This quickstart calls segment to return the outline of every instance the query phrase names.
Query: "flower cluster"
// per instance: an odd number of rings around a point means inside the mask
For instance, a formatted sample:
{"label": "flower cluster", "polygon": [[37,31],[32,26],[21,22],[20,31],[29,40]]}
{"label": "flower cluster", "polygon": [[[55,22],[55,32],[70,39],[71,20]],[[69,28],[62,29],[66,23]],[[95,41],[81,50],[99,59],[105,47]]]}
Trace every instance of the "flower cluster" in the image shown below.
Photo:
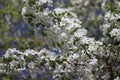
{"label": "flower cluster", "polygon": [[116,39],[120,40],[120,29],[115,28],[111,30],[113,31],[110,32],[111,37],[115,37]]}
{"label": "flower cluster", "polygon": [[[113,80],[114,78],[119,79],[118,75],[119,75],[118,69],[120,69],[116,67],[119,65],[119,49],[120,31],[119,24],[118,22],[120,17],[119,13],[115,13],[114,15],[112,11],[106,11],[102,10],[105,12],[104,18],[104,22],[100,28],[103,30],[103,35],[101,39],[97,40],[93,37],[88,37],[88,30],[83,26],[83,22],[79,19],[80,14],[79,16],[75,11],[76,7],[74,8],[61,8],[59,7],[51,8],[55,5],[53,5],[51,0],[25,0],[25,6],[23,7],[22,14],[25,20],[27,20],[30,25],[35,31],[35,36],[40,38],[44,40],[48,47],[49,48],[44,48],[39,51],[37,51],[29,49],[23,52],[18,51],[20,50],[12,49],[8,49],[5,55],[2,57],[1,62],[0,69],[1,67],[1,73],[3,72],[10,73],[13,71],[17,71],[34,69],[36,71],[42,67],[44,66],[53,77],[54,79],[59,80],[73,80],[77,78],[79,80],[95,80],[100,78]],[[86,4],[85,5],[85,6],[89,5],[89,0],[83,1],[84,0],[79,1],[75,0],[76,1],[69,0],[73,2],[72,6],[76,4],[78,5],[77,2]],[[107,7],[107,2],[103,0],[103,2]],[[96,18],[94,17],[89,18],[94,20]],[[41,27],[42,25],[42,31],[41,29],[40,25]],[[102,18],[97,18],[100,19]]]}

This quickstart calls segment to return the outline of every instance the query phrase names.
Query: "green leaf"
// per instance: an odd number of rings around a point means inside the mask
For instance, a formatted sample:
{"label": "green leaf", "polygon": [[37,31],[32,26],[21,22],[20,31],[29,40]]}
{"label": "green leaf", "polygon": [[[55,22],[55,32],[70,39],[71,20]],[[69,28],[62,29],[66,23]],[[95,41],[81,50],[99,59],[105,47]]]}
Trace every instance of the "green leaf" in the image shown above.
{"label": "green leaf", "polygon": [[70,34],[74,34],[74,32],[75,32],[79,29],[77,28],[79,27],[75,28],[70,32]]}
{"label": "green leaf", "polygon": [[63,46],[59,43],[57,43],[57,46],[59,47]]}
{"label": "green leaf", "polygon": [[47,33],[43,32],[42,35],[44,37],[48,36],[47,35]]}
{"label": "green leaf", "polygon": [[41,66],[45,66],[43,65],[46,64],[46,62],[44,58],[40,64]]}
{"label": "green leaf", "polygon": [[55,69],[55,64],[56,66],[55,62],[56,63],[55,61],[50,61],[50,66]]}
{"label": "green leaf", "polygon": [[7,77],[3,77],[2,80],[9,80],[11,79]]}
{"label": "green leaf", "polygon": [[35,0],[28,0],[28,4],[31,6],[35,4]]}

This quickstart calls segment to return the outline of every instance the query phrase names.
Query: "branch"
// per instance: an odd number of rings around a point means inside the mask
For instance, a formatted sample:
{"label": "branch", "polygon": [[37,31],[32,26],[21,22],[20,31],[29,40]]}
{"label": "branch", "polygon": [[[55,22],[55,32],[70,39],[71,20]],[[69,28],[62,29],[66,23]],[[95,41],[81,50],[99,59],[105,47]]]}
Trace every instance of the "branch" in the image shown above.
{"label": "branch", "polygon": [[83,45],[81,44],[80,44],[85,51],[86,55],[91,59],[91,57],[87,52],[87,51]]}
{"label": "branch", "polygon": [[113,64],[114,67],[114,69],[117,64],[117,62],[119,55],[119,51],[118,53],[115,60]]}

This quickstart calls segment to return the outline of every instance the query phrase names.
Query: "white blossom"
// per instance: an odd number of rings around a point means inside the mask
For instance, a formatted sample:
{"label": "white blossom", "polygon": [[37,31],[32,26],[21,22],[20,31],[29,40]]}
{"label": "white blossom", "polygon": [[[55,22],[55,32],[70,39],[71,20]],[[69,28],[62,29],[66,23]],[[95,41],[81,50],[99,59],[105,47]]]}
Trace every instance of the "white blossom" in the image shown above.
{"label": "white blossom", "polygon": [[79,38],[82,37],[87,34],[87,30],[83,29],[78,29],[74,34],[74,36]]}
{"label": "white blossom", "polygon": [[95,59],[91,59],[89,63],[89,64],[93,65],[97,64],[97,61],[99,60]]}
{"label": "white blossom", "polygon": [[118,75],[116,79],[113,80],[120,80],[120,77]]}
{"label": "white blossom", "polygon": [[119,41],[120,39],[120,29],[115,28],[111,30],[113,31],[110,32],[111,37],[116,37]]}

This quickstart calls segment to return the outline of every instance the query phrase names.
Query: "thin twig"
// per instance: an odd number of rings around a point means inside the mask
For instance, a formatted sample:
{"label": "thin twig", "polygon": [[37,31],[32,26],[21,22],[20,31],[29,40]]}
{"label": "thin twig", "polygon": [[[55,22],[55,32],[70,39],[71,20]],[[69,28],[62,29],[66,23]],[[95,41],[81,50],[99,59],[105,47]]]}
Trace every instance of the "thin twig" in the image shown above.
{"label": "thin twig", "polygon": [[115,69],[115,65],[116,66],[119,55],[119,51],[118,53],[115,60],[113,64],[113,65]]}
{"label": "thin twig", "polygon": [[91,59],[91,57],[87,52],[84,46],[81,44],[82,48],[84,49],[87,56]]}

